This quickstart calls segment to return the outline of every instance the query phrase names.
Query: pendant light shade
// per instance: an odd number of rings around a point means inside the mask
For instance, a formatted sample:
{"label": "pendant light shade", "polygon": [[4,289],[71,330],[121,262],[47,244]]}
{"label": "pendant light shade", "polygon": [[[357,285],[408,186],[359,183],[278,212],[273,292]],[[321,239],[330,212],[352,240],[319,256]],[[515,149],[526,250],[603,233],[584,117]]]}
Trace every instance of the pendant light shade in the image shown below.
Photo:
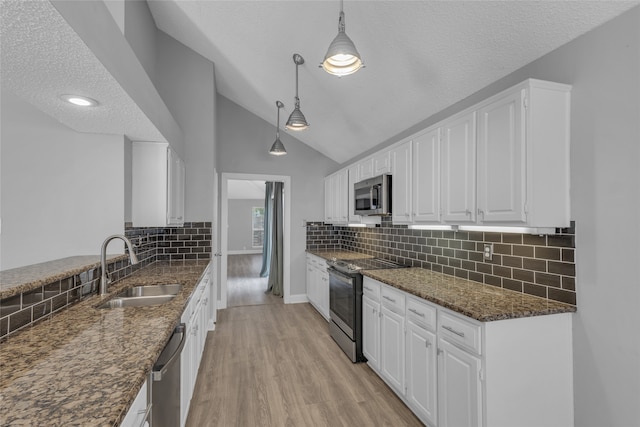
{"label": "pendant light shade", "polygon": [[293,60],[296,65],[296,87],[295,104],[294,109],[289,118],[286,124],[286,129],[291,130],[298,131],[307,129],[309,125],[304,115],[300,109],[300,101],[298,95],[298,66],[304,64],[304,58],[297,53],[293,55]]}
{"label": "pendant light shade", "polygon": [[325,56],[322,66],[325,71],[331,74],[339,76],[349,75],[354,73],[364,66],[359,53],[351,39],[346,35],[345,28],[345,19],[341,1],[341,8],[339,17],[338,34],[331,43]]}
{"label": "pendant light shade", "polygon": [[279,137],[279,115],[280,109],[284,107],[283,103],[280,101],[276,101],[277,111],[277,124],[276,139],[271,148],[269,154],[273,155],[278,156],[286,155],[287,153],[285,148]]}

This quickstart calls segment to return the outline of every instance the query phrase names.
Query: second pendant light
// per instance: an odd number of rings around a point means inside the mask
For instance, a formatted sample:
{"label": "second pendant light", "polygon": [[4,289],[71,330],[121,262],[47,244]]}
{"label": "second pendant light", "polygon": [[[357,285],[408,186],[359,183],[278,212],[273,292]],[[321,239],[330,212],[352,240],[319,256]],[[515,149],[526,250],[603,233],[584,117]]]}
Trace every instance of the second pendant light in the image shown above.
{"label": "second pendant light", "polygon": [[296,52],[293,56],[293,60],[296,66],[296,83],[295,100],[295,104],[294,109],[290,116],[285,126],[289,130],[299,131],[307,129],[309,125],[304,115],[300,109],[300,101],[298,95],[298,66],[304,64],[304,58]]}

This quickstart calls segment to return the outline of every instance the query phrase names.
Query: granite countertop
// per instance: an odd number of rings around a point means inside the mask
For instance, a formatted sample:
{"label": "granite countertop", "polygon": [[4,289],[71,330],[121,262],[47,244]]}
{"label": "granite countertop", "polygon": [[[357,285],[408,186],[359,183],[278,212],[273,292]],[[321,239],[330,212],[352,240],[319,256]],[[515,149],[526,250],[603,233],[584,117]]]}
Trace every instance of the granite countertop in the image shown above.
{"label": "granite countertop", "polygon": [[[101,263],[100,259],[100,255],[89,255],[87,256],[75,256],[2,271],[0,271],[0,300],[34,289],[38,287],[82,272],[93,268],[100,267]],[[111,262],[129,258],[124,254],[117,255],[107,255],[107,261]]]}
{"label": "granite countertop", "polygon": [[405,268],[403,269],[363,270],[363,275],[374,279],[472,318],[482,322],[551,314],[563,313],[576,311],[576,307],[566,304],[459,278],[420,268]]}
{"label": "granite countertop", "polygon": [[[110,287],[107,296],[94,295],[45,321],[39,323],[18,333],[0,345],[0,418],[2,425],[33,425],[64,426],[75,425],[112,426],[120,423],[176,326],[192,292],[208,263],[203,261],[159,262],[142,269]],[[167,304],[155,306],[108,309],[94,308],[121,290],[136,285],[148,285],[160,283],[181,283],[183,290]]]}
{"label": "granite countertop", "polygon": [[374,258],[373,256],[351,251],[341,250],[306,250],[306,252],[320,257],[324,259],[329,261],[333,258],[344,260],[349,260],[370,258]]}

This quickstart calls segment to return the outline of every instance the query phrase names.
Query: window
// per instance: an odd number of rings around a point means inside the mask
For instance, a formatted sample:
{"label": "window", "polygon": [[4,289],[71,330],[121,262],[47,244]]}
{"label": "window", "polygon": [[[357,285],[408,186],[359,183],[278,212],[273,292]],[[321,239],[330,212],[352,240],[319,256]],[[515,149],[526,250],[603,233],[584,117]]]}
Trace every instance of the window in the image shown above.
{"label": "window", "polygon": [[264,230],[264,207],[252,207],[252,246],[255,248],[263,248]]}

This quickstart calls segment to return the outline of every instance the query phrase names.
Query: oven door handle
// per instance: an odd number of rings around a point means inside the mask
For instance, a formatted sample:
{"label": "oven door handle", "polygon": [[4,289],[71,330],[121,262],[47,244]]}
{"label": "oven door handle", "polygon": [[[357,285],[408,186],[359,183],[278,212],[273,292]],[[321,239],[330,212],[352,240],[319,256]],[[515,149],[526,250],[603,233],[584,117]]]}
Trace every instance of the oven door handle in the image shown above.
{"label": "oven door handle", "polygon": [[344,274],[332,267],[331,267],[327,270],[329,274],[329,275],[333,275],[341,279],[343,279],[349,282],[350,283],[352,283],[353,279],[353,277]]}

